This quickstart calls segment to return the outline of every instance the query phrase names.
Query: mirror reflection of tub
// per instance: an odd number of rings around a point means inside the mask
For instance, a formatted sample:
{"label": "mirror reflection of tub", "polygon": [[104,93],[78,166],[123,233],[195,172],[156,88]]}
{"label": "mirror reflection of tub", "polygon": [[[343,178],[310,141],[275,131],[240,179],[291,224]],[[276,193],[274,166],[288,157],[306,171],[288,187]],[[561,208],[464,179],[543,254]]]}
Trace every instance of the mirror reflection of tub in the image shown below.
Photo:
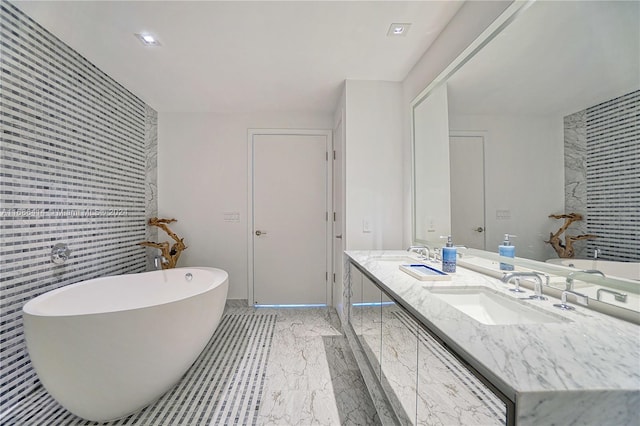
{"label": "mirror reflection of tub", "polygon": [[608,277],[610,276],[632,280],[640,281],[640,262],[619,262],[595,259],[550,259],[546,261],[549,263],[556,264],[583,270],[598,270],[602,272]]}
{"label": "mirror reflection of tub", "polygon": [[[562,293],[567,287],[567,279],[572,278],[572,289],[589,297],[588,308],[635,323],[640,325],[640,262],[616,262],[597,259],[550,259],[545,262],[541,262],[519,257],[508,259],[487,251],[465,248],[459,248],[460,258],[457,262],[459,266],[499,279],[503,278],[505,271],[500,270],[500,262],[511,261],[514,265],[514,270],[522,272],[533,271],[548,275],[549,279],[549,286],[544,286],[544,293],[551,297],[560,298]],[[531,290],[533,286],[533,281],[522,280],[521,285]],[[595,273],[577,273],[586,270],[601,270],[606,276]]]}
{"label": "mirror reflection of tub", "polygon": [[[640,262],[620,262],[595,259],[548,259],[547,263],[563,266],[576,271],[600,271],[608,278],[614,279],[625,286],[615,287],[609,282],[606,287],[594,281],[594,275],[588,274],[575,274],[574,283],[574,288],[580,292],[587,295],[590,299],[639,312],[640,308]],[[561,276],[551,280],[551,285],[556,288],[564,288],[567,279]]]}

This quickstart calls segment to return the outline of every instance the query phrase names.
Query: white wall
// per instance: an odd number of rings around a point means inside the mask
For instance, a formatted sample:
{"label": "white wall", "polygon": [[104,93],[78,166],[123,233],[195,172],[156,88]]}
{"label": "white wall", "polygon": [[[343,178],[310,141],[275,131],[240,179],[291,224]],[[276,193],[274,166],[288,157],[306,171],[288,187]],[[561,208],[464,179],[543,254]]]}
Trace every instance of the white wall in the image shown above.
{"label": "white wall", "polygon": [[[488,134],[485,143],[485,177],[486,247],[488,251],[496,251],[505,233],[518,235],[512,242],[516,247],[516,256],[542,260],[555,257],[554,251],[550,245],[544,243],[549,237],[549,232],[557,230],[564,222],[549,219],[548,214],[564,213],[564,130],[562,117],[494,115],[450,115],[449,120],[451,131],[484,131]],[[511,219],[497,219],[496,210],[510,210]]]}
{"label": "white wall", "polygon": [[[346,136],[345,140],[346,242],[346,249],[401,249],[403,245],[402,237],[404,212],[403,207],[402,181],[403,171],[403,123],[402,119],[403,101],[401,83],[393,82],[346,80],[345,95]],[[363,224],[366,220],[369,224],[370,232],[364,232]]]}
{"label": "white wall", "polygon": [[[332,115],[288,113],[233,115],[202,113],[159,113],[158,180],[159,216],[179,219],[173,229],[184,238],[189,248],[184,252],[179,264],[183,266],[216,266],[227,270],[230,275],[229,298],[247,298],[247,128],[333,128]],[[345,243],[347,249],[385,249],[406,247],[410,240],[411,218],[410,199],[411,160],[409,122],[409,102],[445,67],[511,2],[467,2],[402,83],[390,82],[346,81],[345,98],[339,105],[345,108]],[[240,223],[224,222],[223,212],[240,212]],[[363,219],[370,220],[371,233],[363,233]]]}
{"label": "white wall", "polygon": [[[247,298],[247,203],[248,173],[247,132],[249,128],[332,129],[332,114],[270,113],[238,115],[203,113],[158,113],[158,209],[160,217],[169,217],[179,219],[171,228],[184,239],[188,249],[183,252],[178,266],[202,266],[219,267],[229,272],[230,280],[228,298]],[[241,215],[238,223],[224,221],[223,212],[236,212]],[[159,239],[164,242],[166,235],[161,230]]]}

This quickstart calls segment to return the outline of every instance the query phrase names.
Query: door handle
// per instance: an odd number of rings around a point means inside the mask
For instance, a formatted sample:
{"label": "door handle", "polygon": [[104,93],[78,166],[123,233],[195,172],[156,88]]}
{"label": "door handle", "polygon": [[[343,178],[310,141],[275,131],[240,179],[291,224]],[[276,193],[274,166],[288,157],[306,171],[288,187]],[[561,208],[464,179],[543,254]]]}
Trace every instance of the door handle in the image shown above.
{"label": "door handle", "polygon": [[341,235],[336,235],[335,238],[338,239],[342,239],[342,235],[340,234]]}
{"label": "door handle", "polygon": [[473,230],[479,233],[482,233],[484,231],[483,227],[477,227],[477,228]]}
{"label": "door handle", "polygon": [[261,230],[256,230],[255,233],[256,236],[266,235],[267,233],[268,232],[259,231]]}

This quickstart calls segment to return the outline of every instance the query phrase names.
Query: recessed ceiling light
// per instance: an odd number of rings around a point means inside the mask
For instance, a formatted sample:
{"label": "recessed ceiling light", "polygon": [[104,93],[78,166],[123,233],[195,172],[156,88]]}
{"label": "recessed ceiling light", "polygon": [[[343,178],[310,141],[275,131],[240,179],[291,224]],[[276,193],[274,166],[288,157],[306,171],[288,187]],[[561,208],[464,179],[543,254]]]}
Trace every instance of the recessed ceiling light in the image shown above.
{"label": "recessed ceiling light", "polygon": [[411,25],[411,23],[392,23],[390,27],[389,28],[387,35],[396,37],[399,36],[406,36],[407,33]]}
{"label": "recessed ceiling light", "polygon": [[146,46],[160,46],[160,42],[158,41],[156,37],[148,33],[139,33],[134,35]]}

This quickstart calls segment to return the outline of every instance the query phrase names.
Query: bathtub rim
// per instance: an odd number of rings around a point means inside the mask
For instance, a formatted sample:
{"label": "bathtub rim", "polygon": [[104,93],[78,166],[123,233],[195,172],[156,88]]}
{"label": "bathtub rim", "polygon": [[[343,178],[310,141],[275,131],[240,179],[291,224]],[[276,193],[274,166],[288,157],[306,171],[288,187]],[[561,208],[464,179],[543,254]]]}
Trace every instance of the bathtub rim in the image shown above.
{"label": "bathtub rim", "polygon": [[40,317],[50,317],[60,318],[99,315],[149,308],[155,306],[161,306],[198,296],[207,292],[223,284],[229,280],[228,272],[222,269],[213,267],[181,267],[172,269],[172,271],[180,270],[187,273],[191,270],[198,270],[211,271],[221,275],[220,279],[217,279],[209,285],[193,292],[187,293],[160,303],[142,304],[132,307],[128,307],[117,309],[102,310],[93,312],[56,313],[44,312],[38,309],[38,305],[51,297],[67,291],[71,291],[75,288],[91,283],[116,279],[120,277],[160,273],[164,272],[163,270],[149,271],[127,274],[103,276],[66,285],[60,287],[41,294],[30,299],[23,305],[22,310],[23,315],[28,315]]}

